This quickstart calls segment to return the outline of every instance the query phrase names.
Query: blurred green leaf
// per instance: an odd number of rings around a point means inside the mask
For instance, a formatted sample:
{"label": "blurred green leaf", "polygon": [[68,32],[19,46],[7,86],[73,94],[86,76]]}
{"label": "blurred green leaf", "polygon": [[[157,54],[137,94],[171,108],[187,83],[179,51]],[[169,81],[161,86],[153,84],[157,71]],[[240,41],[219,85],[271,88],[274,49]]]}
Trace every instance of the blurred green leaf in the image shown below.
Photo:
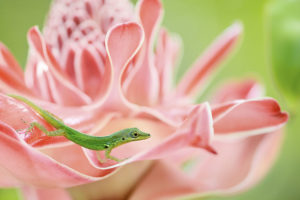
{"label": "blurred green leaf", "polygon": [[288,102],[291,107],[298,107],[298,104],[300,104],[300,67],[300,0],[278,0],[270,2],[266,10],[267,20],[267,32],[269,59],[270,65],[273,71],[274,79],[278,85],[280,90],[288,101]]}
{"label": "blurred green leaf", "polygon": [[18,193],[16,189],[0,189],[0,199],[3,200],[18,200],[19,198]]}

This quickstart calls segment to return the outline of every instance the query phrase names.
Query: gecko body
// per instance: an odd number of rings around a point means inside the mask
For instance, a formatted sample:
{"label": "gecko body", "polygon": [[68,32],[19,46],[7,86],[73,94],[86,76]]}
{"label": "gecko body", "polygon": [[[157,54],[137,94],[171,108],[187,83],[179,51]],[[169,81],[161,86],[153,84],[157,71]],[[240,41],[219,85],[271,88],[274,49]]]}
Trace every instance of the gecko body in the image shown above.
{"label": "gecko body", "polygon": [[107,136],[94,136],[85,134],[70,127],[63,123],[63,121],[59,119],[53,114],[43,109],[24,97],[16,95],[11,94],[7,96],[9,96],[25,103],[42,117],[46,121],[57,129],[53,131],[48,131],[45,127],[37,122],[32,122],[26,132],[31,131],[35,127],[39,129],[49,136],[64,136],[69,140],[79,145],[88,149],[100,151],[102,150],[106,152],[105,153],[106,158],[111,159],[117,161],[121,160],[115,157],[110,154],[113,149],[119,146],[130,142],[148,139],[151,135],[142,131],[137,128],[129,128],[118,131]]}

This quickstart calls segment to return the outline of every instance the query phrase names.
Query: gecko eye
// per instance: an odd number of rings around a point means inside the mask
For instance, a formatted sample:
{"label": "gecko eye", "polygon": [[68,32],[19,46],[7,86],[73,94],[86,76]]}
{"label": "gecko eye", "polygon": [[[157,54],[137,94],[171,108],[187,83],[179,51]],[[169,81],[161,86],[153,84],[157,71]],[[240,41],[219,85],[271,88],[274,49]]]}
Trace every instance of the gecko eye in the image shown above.
{"label": "gecko eye", "polygon": [[105,150],[106,149],[110,147],[107,145],[104,146]]}
{"label": "gecko eye", "polygon": [[125,137],[122,137],[123,142],[125,139]]}
{"label": "gecko eye", "polygon": [[132,135],[134,135],[134,137],[138,137],[138,133],[136,132]]}

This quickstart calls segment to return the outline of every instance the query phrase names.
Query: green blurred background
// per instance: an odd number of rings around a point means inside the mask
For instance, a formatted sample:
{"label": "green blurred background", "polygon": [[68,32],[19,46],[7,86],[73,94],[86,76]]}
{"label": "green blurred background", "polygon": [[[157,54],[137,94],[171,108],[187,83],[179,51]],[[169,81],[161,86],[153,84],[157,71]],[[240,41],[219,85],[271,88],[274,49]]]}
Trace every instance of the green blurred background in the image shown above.
{"label": "green blurred background", "polygon": [[[264,11],[267,0],[163,0],[165,11],[165,15],[163,23],[170,31],[178,34],[182,37],[184,46],[184,52],[182,61],[177,71],[176,80],[190,66],[198,55],[209,45],[211,41],[227,27],[235,21],[238,20],[244,24],[244,34],[239,48],[231,58],[226,60],[222,67],[221,73],[219,72],[206,92],[207,96],[212,91],[226,79],[242,78],[248,76],[255,77],[266,86],[266,92],[268,96],[272,96],[278,99],[283,107],[287,109],[285,105],[284,99],[280,96],[273,83],[270,71],[267,65],[265,41],[266,37],[264,25],[265,21]],[[300,199],[300,178],[298,174],[300,167],[300,159],[298,147],[300,144],[300,124],[299,111],[292,110],[293,114],[286,128],[286,135],[282,150],[276,163],[265,179],[252,189],[242,194],[232,197],[211,197],[206,199],[215,200],[227,199],[240,200],[256,199],[261,200],[292,200]],[[25,66],[28,47],[26,37],[27,30],[34,25],[42,26],[50,4],[51,0],[0,0],[0,39],[13,53],[22,66]],[[18,199],[18,194],[16,190],[12,189],[0,189],[0,199]]]}

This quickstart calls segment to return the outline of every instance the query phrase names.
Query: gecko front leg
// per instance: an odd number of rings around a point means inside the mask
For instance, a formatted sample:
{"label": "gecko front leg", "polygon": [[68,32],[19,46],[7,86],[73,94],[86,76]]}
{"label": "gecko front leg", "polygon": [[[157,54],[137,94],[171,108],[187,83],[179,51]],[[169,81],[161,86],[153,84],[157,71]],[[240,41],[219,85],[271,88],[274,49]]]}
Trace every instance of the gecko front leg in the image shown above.
{"label": "gecko front leg", "polygon": [[112,150],[113,149],[108,149],[106,150],[105,151],[105,158],[108,158],[107,159],[103,159],[101,157],[99,152],[96,152],[96,155],[99,162],[103,164],[104,163],[109,159],[119,162],[124,161],[122,160],[127,160],[125,159],[119,159],[111,155],[110,154]]}
{"label": "gecko front leg", "polygon": [[98,150],[96,153],[96,156],[99,162],[102,164],[106,162],[106,159],[102,159]]}
{"label": "gecko front leg", "polygon": [[123,159],[119,159],[111,155],[110,154],[112,150],[113,149],[107,149],[106,151],[105,149],[105,154],[106,158],[119,162],[123,161]]}

